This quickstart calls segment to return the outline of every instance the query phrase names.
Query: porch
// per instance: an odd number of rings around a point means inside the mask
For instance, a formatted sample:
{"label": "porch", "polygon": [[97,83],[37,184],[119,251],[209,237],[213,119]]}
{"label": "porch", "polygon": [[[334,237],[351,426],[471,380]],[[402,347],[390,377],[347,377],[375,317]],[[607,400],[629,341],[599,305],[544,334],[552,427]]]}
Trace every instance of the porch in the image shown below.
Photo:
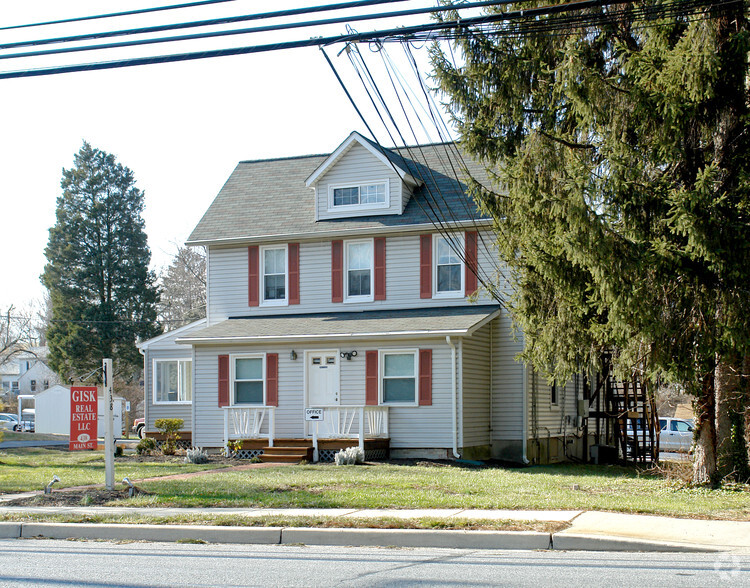
{"label": "porch", "polygon": [[287,463],[297,463],[302,460],[313,461],[332,461],[336,451],[355,445],[361,448],[367,460],[388,458],[389,447],[388,406],[339,406],[318,408],[318,419],[305,421],[306,436],[297,438],[277,438],[275,433],[276,425],[275,406],[230,406],[224,408],[224,447],[231,441],[242,441],[238,456],[244,458],[260,457],[264,461],[271,461]]}

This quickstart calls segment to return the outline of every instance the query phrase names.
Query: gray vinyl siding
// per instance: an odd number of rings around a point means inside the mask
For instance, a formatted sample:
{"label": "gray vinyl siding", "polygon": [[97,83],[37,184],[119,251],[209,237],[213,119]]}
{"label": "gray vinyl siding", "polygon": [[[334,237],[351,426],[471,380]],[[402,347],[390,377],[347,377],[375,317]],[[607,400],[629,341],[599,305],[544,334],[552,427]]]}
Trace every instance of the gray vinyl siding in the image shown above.
{"label": "gray vinyl siding", "polygon": [[408,198],[404,198],[402,194],[402,187],[403,183],[392,167],[386,165],[360,144],[355,144],[318,180],[315,192],[316,198],[316,218],[320,220],[349,217],[373,215],[373,209],[332,211],[328,210],[330,186],[355,186],[382,180],[387,180],[389,185],[389,208],[376,209],[375,214],[384,215],[401,214]]}
{"label": "gray vinyl siding", "polygon": [[[570,424],[566,423],[566,416],[575,417],[577,413],[575,399],[576,393],[574,379],[569,380],[564,387],[558,385],[557,390],[558,403],[555,405],[551,404],[551,386],[544,375],[529,368],[528,373],[529,417],[529,437],[533,438],[535,434],[541,439],[563,435],[566,431],[570,435],[574,430]],[[536,423],[534,423],[532,411],[532,402],[536,402]]]}
{"label": "gray vinyl siding", "polygon": [[[145,424],[147,431],[156,431],[154,420],[161,418],[176,418],[183,419],[184,423],[182,430],[188,431],[192,430],[192,406],[188,403],[154,403],[154,391],[153,382],[154,360],[172,359],[189,360],[192,356],[191,347],[183,345],[179,346],[172,343],[171,349],[163,349],[149,348],[146,354],[144,381],[145,400],[147,405],[145,413],[147,417]],[[195,387],[193,387],[193,395],[195,392]]]}
{"label": "gray vinyl siding", "polygon": [[[278,381],[279,405],[275,410],[275,437],[280,438],[298,438],[306,436],[304,415],[305,401],[305,351],[337,350],[342,351],[358,350],[358,356],[350,361],[340,358],[340,401],[342,405],[365,405],[365,350],[429,348],[433,350],[433,406],[390,406],[389,413],[391,448],[450,448],[452,443],[451,384],[450,349],[442,339],[392,343],[385,341],[373,341],[365,345],[353,345],[347,342],[305,347],[296,346],[196,346],[195,357],[194,396],[196,420],[194,431],[194,444],[203,447],[219,447],[223,445],[224,410],[218,407],[218,356],[223,354],[260,353],[279,353],[279,377]],[[297,360],[289,359],[292,348],[297,352]]]}
{"label": "gray vinyl siding", "polygon": [[[209,248],[208,308],[210,324],[214,324],[232,316],[253,316],[290,313],[337,312],[369,310],[420,308],[426,306],[440,307],[469,304],[466,297],[421,299],[419,288],[419,234],[388,236],[386,240],[386,300],[360,303],[331,303],[331,241],[305,241],[300,243],[300,305],[248,307],[248,247]],[[484,244],[492,240],[486,233],[479,244],[478,257],[482,272],[494,277],[496,264],[492,259],[493,253],[490,247],[485,248]],[[490,303],[494,301],[483,292],[478,299],[478,303]]]}
{"label": "gray vinyl siding", "polygon": [[523,391],[524,365],[515,359],[516,355],[522,351],[523,343],[520,337],[514,338],[511,329],[511,318],[504,309],[500,316],[492,322],[491,328],[492,334],[492,384],[493,394],[492,417],[492,438],[500,441],[519,440],[523,439],[524,404]]}
{"label": "gray vinyl siding", "polygon": [[462,338],[462,418],[463,426],[462,431],[463,437],[461,447],[467,447],[490,444],[490,416],[491,412],[490,399],[490,324],[479,329],[470,337]]}

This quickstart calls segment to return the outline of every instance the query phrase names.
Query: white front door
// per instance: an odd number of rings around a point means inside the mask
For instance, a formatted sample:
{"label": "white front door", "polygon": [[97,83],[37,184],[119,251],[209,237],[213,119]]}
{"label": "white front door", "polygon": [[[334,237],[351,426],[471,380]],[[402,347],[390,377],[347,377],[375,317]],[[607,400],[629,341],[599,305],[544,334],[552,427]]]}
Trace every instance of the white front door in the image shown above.
{"label": "white front door", "polygon": [[339,383],[339,353],[335,350],[306,353],[307,371],[307,392],[308,406],[313,407],[335,406],[340,404]]}

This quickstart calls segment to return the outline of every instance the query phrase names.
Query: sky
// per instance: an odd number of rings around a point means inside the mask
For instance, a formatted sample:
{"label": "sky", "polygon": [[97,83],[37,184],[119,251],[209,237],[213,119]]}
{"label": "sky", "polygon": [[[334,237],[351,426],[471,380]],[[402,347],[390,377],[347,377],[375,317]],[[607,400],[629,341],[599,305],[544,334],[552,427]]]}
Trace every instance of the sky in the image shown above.
{"label": "sky", "polygon": [[[152,268],[158,270],[168,264],[178,245],[183,244],[239,161],[331,152],[354,130],[366,130],[317,47],[250,55],[49,76],[0,80],[0,276],[0,309],[24,307],[42,299],[44,290],[39,280],[45,264],[44,249],[53,223],[63,169],[70,169],[83,141],[112,154],[135,173],[138,187],[145,192],[144,220],[152,253]],[[283,1],[233,0],[224,4],[146,15],[1,32],[3,42],[196,20],[319,4],[323,1]],[[12,71],[72,63],[104,61],[158,53],[165,54],[238,46],[345,33],[345,24],[324,28],[196,41],[147,47],[0,61],[0,71]],[[0,10],[0,27],[179,3],[175,0],[111,0],[107,2],[84,0],[25,0],[21,2],[4,2]],[[355,88],[356,76],[345,55],[336,56],[341,44],[327,51],[349,87]],[[430,1],[413,0],[391,6],[361,9],[369,13],[431,5]],[[394,22],[353,24],[360,32],[392,26]],[[427,17],[399,20],[396,25],[423,23]],[[239,23],[229,28],[245,28],[258,23]],[[365,105],[364,95],[355,93],[356,102]]]}

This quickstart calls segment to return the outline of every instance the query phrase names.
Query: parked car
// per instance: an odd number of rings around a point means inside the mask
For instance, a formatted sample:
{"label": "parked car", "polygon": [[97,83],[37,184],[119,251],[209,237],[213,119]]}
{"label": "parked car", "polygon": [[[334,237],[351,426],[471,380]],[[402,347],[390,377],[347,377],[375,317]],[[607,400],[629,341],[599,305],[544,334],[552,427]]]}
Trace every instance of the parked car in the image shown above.
{"label": "parked car", "polygon": [[23,431],[28,432],[35,432],[35,409],[31,408],[29,409],[23,409],[22,414],[22,419],[20,424]]}
{"label": "parked car", "polygon": [[0,413],[0,429],[12,431],[19,431],[20,428],[17,415],[9,413]]}
{"label": "parked car", "polygon": [[[659,449],[663,452],[689,452],[692,446],[694,425],[692,419],[680,419],[668,417],[663,417],[659,419]],[[637,436],[640,438],[644,435],[642,419],[636,419]],[[627,425],[627,436],[630,445],[634,440],[634,436],[631,422],[629,421]]]}
{"label": "parked car", "polygon": [[145,422],[143,418],[139,418],[134,420],[132,428],[132,432],[136,434],[139,438],[143,439],[145,436]]}
{"label": "parked car", "polygon": [[690,452],[693,442],[693,435],[694,425],[692,420],[688,419],[666,418],[660,418],[660,451]]}

